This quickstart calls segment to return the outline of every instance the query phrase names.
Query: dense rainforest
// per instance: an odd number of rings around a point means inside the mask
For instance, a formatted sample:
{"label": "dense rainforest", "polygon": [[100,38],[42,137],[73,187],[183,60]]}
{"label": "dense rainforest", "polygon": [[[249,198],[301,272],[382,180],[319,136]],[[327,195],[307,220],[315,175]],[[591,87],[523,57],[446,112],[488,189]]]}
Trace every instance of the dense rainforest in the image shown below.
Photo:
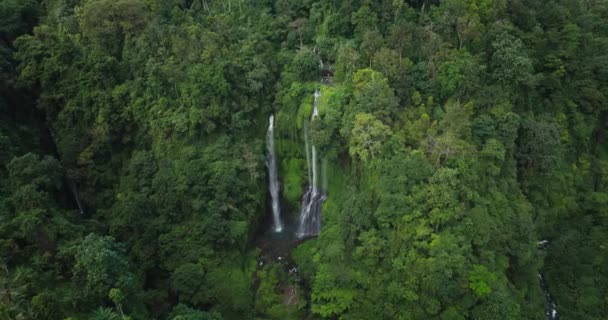
{"label": "dense rainforest", "polygon": [[[608,307],[608,0],[0,0],[0,319],[132,319],[210,320],[251,319],[426,319],[449,320],[547,319],[606,320]],[[301,220],[306,214],[321,219],[304,234]]]}

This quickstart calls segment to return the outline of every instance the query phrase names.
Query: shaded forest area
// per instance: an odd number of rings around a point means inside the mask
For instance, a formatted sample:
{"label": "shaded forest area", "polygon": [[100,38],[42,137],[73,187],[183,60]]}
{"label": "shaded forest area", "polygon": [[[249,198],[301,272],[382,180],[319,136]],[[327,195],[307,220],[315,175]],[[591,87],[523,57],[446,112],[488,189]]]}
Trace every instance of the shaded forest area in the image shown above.
{"label": "shaded forest area", "polygon": [[[541,272],[563,319],[602,320],[608,313],[608,0],[248,0],[0,0],[0,319],[134,319],[209,320],[234,319],[427,319],[450,320],[545,319],[545,297],[538,279]],[[319,89],[318,115],[310,124],[310,137],[327,167],[328,182],[321,234],[296,246],[290,257],[300,275],[296,282],[280,263],[259,263],[262,252],[251,243],[269,214],[264,142],[269,115],[274,112],[283,215],[297,215],[307,175],[302,129],[311,116],[314,90]]]}

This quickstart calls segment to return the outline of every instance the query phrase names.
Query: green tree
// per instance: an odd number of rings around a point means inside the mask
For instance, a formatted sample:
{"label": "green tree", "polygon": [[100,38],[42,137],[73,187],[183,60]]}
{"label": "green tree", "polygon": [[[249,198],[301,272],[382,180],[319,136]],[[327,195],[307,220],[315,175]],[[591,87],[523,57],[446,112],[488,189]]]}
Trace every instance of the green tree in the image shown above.
{"label": "green tree", "polygon": [[205,271],[203,266],[195,264],[189,263],[179,266],[172,274],[172,286],[176,292],[180,295],[180,300],[186,302],[192,303],[193,305],[202,304],[209,298],[205,289]]}
{"label": "green tree", "polygon": [[76,248],[74,271],[75,276],[83,279],[86,287],[86,293],[99,298],[105,298],[110,293],[110,289],[116,288],[124,292],[131,292],[135,285],[136,281],[135,276],[131,273],[129,262],[120,245],[111,237],[107,236],[103,237],[95,234],[88,234]]}
{"label": "green tree", "polygon": [[497,39],[492,42],[492,46],[494,50],[491,61],[492,73],[493,77],[504,87],[530,85],[533,83],[533,68],[532,61],[526,53],[525,48],[521,40],[514,37],[507,33],[502,33],[498,35]]}
{"label": "green tree", "polygon": [[453,32],[456,40],[457,49],[461,49],[467,44],[479,38],[483,29],[483,25],[480,20],[480,16],[479,7],[476,3],[482,1],[468,0],[448,0],[441,3],[434,12],[437,20],[444,32],[451,36]]}
{"label": "green tree", "polygon": [[169,319],[174,320],[219,320],[223,319],[218,313],[214,312],[210,313],[203,311],[191,308],[183,304],[179,304],[172,309]]}
{"label": "green tree", "polygon": [[469,286],[475,293],[478,297],[482,297],[486,296],[492,292],[492,283],[496,281],[496,275],[490,272],[485,266],[479,265],[474,265],[469,275]]}
{"label": "green tree", "polygon": [[95,311],[91,316],[91,319],[98,320],[117,320],[121,319],[119,315],[110,308],[101,308],[101,307]]}
{"label": "green tree", "polygon": [[110,52],[121,54],[125,40],[134,33],[142,30],[146,26],[150,19],[150,9],[148,4],[142,0],[120,0],[116,1],[104,0],[93,0],[84,2],[82,6],[76,9],[80,20],[80,25],[83,35],[96,41],[101,43],[101,47],[109,47],[112,51]]}
{"label": "green tree", "polygon": [[519,138],[520,143],[517,154],[517,158],[520,171],[523,175],[550,174],[559,162],[562,151],[558,124],[543,119],[537,120],[533,118],[528,118],[523,120],[521,131]]}
{"label": "green tree", "polygon": [[485,68],[481,63],[478,58],[472,55],[465,49],[459,49],[440,52],[440,63],[438,67],[438,71],[437,80],[438,90],[443,98],[450,97],[461,97],[472,94],[479,88],[481,74]]}
{"label": "green tree", "polygon": [[39,11],[36,1],[32,0],[26,0],[22,1],[16,0],[8,0],[0,2],[0,43],[7,46],[16,38],[20,35],[27,33],[33,25],[37,22]]}
{"label": "green tree", "polygon": [[18,268],[11,272],[2,257],[0,257],[0,270],[2,277],[0,277],[0,316],[7,318],[5,319],[18,318],[22,317],[25,318],[33,316],[30,307],[29,301],[27,301],[26,296],[29,285],[28,281],[30,270],[23,268]]}
{"label": "green tree", "polygon": [[303,48],[298,51],[295,56],[290,66],[295,74],[296,74],[298,79],[302,81],[310,81],[315,80],[319,78],[319,60],[317,56],[309,49]]}
{"label": "green tree", "polygon": [[371,114],[362,113],[356,115],[354,122],[353,129],[351,133],[349,152],[352,157],[358,159],[364,163],[368,162],[382,152],[382,147],[384,143],[392,134],[392,133],[389,127],[385,125]]}

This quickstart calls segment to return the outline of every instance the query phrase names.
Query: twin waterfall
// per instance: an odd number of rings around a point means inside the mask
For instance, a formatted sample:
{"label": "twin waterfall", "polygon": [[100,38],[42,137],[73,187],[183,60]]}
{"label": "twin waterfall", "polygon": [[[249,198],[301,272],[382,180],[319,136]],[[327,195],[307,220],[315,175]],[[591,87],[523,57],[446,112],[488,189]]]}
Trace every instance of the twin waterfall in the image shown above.
{"label": "twin waterfall", "polygon": [[269,174],[269,188],[271,196],[273,216],[274,232],[281,232],[283,228],[280,215],[279,186],[275,151],[274,140],[274,115],[270,115],[269,124],[266,138],[267,154],[266,162]]}
{"label": "twin waterfall", "polygon": [[[301,206],[301,210],[299,226],[297,232],[298,238],[303,238],[319,234],[321,226],[321,208],[323,203],[326,198],[325,194],[319,190],[318,181],[318,158],[315,145],[309,142],[309,127],[306,122],[304,127],[305,131],[304,134],[309,177],[309,185],[302,199]],[[313,107],[311,119],[311,123],[318,115],[318,99],[320,96],[320,92],[317,88],[314,95]]]}
{"label": "twin waterfall", "polygon": [[[308,185],[301,201],[301,210],[296,233],[297,238],[304,238],[318,235],[321,227],[321,211],[322,205],[326,198],[326,195],[323,190],[319,188],[319,175],[318,170],[319,162],[317,152],[315,145],[310,142],[310,132],[308,120],[304,122],[304,133],[305,147],[308,169]],[[268,182],[271,199],[273,218],[273,228],[274,232],[279,233],[283,231],[283,224],[281,220],[279,187],[277,163],[275,151],[274,134],[274,115],[270,115],[269,124],[266,139],[266,146],[267,150],[266,163],[268,170]],[[314,98],[311,122],[315,120],[318,116],[318,100],[321,92],[317,89],[314,94]],[[323,170],[323,186],[326,188],[325,170]]]}

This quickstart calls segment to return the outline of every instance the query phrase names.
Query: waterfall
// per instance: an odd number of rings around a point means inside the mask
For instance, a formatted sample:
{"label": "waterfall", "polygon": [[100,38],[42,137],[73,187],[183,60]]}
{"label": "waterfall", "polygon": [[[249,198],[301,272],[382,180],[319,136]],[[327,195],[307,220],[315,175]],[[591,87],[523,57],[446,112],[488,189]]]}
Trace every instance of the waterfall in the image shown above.
{"label": "waterfall", "polygon": [[266,140],[267,153],[266,160],[269,176],[268,181],[272,204],[274,232],[281,232],[283,228],[280,218],[279,188],[277,168],[275,151],[274,140],[274,115],[271,115],[269,119],[269,123]]}
{"label": "waterfall", "polygon": [[546,303],[545,313],[547,317],[547,320],[559,320],[559,317],[557,311],[557,306],[553,297],[549,291],[549,289],[541,274],[539,272],[538,276],[540,283],[542,289],[545,297]]}
{"label": "waterfall", "polygon": [[[300,219],[297,235],[300,238],[317,235],[319,234],[321,225],[321,207],[326,197],[323,191],[319,191],[318,178],[318,157],[316,148],[314,144],[309,142],[309,125],[305,123],[304,130],[304,134],[306,151],[309,176],[309,185],[302,199]],[[313,107],[311,119],[312,123],[318,115],[318,99],[320,96],[320,92],[317,88],[314,95]]]}
{"label": "waterfall", "polygon": [[69,179],[68,180],[70,188],[70,189],[77,205],[80,213],[81,215],[85,213],[84,210],[84,208],[81,202],[77,186],[75,182],[73,180]]}
{"label": "waterfall", "polygon": [[[547,320],[560,320],[557,312],[557,305],[554,299],[549,290],[548,286],[540,272],[538,276],[540,283],[540,285],[544,295],[546,302],[545,313],[547,317]],[[549,243],[549,240],[542,240],[537,242],[538,248],[542,250],[546,250]]]}

